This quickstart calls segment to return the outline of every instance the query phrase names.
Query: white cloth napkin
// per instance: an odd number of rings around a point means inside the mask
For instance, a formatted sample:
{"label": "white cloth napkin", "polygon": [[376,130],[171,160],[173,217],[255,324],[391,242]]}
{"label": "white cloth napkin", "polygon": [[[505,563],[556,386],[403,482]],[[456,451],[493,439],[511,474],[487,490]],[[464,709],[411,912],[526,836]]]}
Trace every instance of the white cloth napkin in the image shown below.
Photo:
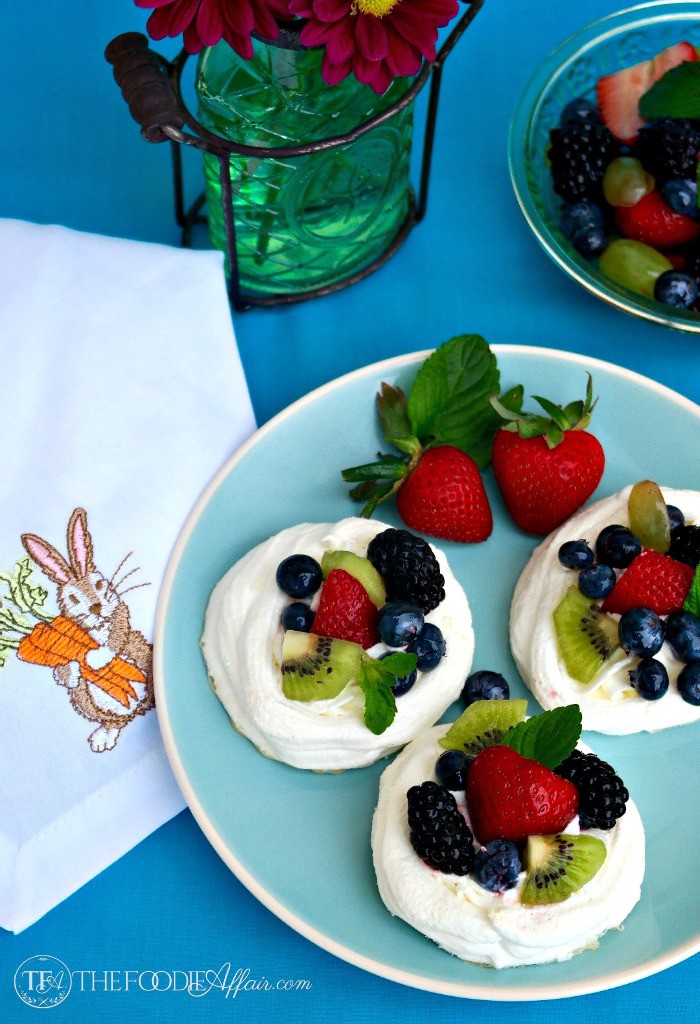
{"label": "white cloth napkin", "polygon": [[254,419],[231,324],[220,255],[88,235],[63,228],[0,220],[0,357],[2,366],[0,576],[0,925],[15,932],[24,929],[179,811],[184,804],[167,762],[152,704],[149,659],[156,597],[171,547],[194,500],[228,454],[255,428]]}

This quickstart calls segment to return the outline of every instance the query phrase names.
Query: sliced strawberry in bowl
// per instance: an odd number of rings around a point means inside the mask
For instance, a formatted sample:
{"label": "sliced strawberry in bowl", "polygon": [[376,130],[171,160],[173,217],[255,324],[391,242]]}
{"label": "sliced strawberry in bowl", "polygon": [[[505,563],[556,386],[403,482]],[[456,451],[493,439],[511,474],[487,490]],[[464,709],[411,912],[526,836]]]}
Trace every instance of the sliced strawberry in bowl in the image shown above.
{"label": "sliced strawberry in bowl", "polygon": [[602,119],[614,137],[625,143],[633,142],[644,122],[639,113],[639,103],[643,95],[668,71],[684,62],[697,61],[699,56],[690,42],[682,41],[662,51],[651,59],[600,78],[596,87],[596,95]]}
{"label": "sliced strawberry in bowl", "polygon": [[342,569],[333,569],[328,575],[321,588],[319,603],[311,630],[313,634],[347,641],[361,645],[365,649],[369,649],[380,641],[377,629],[378,610],[361,583],[353,575]]}
{"label": "sliced strawberry in bowl", "polygon": [[659,192],[655,190],[646,195],[632,207],[618,207],[616,214],[617,225],[626,237],[661,250],[674,248],[694,240],[700,235],[700,222],[674,211]]}
{"label": "sliced strawberry in bowl", "polygon": [[603,611],[621,614],[633,608],[644,607],[652,610],[658,615],[667,615],[675,611],[680,611],[689,592],[694,575],[693,568],[666,555],[649,549],[645,549],[634,560],[618,580],[610,594],[604,600],[602,605]]}

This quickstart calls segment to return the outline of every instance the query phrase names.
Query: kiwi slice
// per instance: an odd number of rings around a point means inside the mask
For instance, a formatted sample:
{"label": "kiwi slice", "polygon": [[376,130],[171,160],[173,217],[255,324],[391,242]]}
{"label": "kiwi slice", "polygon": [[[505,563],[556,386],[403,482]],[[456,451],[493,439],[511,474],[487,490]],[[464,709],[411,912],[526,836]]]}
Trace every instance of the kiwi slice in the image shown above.
{"label": "kiwi slice", "polygon": [[671,541],[670,521],[666,503],[658,484],[650,480],[644,480],[634,485],[628,499],[628,505],[630,528],[643,546],[661,553],[669,552]]}
{"label": "kiwi slice", "polygon": [[468,757],[473,758],[483,749],[499,744],[509,730],[524,720],[527,709],[527,700],[500,700],[478,701],[470,705],[452,725],[444,737],[439,740],[439,745],[445,749],[456,749],[464,752]]}
{"label": "kiwi slice", "polygon": [[306,702],[333,698],[339,694],[350,681],[357,678],[362,650],[359,645],[346,641],[288,629],[284,637],[282,652],[282,689],[285,696],[290,699]]}
{"label": "kiwi slice", "polygon": [[606,847],[603,841],[590,835],[557,834],[553,835],[533,835],[528,838],[524,861],[527,874],[521,896],[521,902],[526,905],[535,905],[563,902],[592,879],[601,867],[606,857]]}
{"label": "kiwi slice", "polygon": [[590,683],[613,653],[619,646],[618,625],[615,619],[600,610],[598,606],[583,595],[577,587],[572,585],[554,611],[553,615],[557,640],[568,674],[576,680],[584,684]]}
{"label": "kiwi slice", "polygon": [[340,550],[325,552],[322,558],[321,567],[325,579],[333,569],[343,569],[359,581],[365,589],[371,600],[378,608],[383,606],[386,601],[386,591],[382,578],[377,570],[368,559],[349,551]]}

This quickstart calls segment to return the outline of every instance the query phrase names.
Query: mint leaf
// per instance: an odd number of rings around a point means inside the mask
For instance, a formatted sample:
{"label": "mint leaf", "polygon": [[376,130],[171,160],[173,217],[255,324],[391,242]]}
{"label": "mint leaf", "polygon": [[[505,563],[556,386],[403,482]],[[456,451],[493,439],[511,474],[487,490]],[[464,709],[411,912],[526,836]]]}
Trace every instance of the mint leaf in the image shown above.
{"label": "mint leaf", "polygon": [[390,726],[394,719],[396,712],[396,700],[391,687],[395,678],[391,673],[382,670],[379,662],[363,654],[361,660],[358,681],[365,698],[364,722],[367,727],[373,734],[380,735]]}
{"label": "mint leaf", "polygon": [[700,565],[695,570],[695,574],[690,589],[683,606],[684,610],[696,616],[700,617]]}
{"label": "mint leaf", "polygon": [[408,408],[412,431],[422,442],[432,439],[439,444],[453,445],[470,455],[482,470],[490,463],[493,438],[501,422],[490,403],[491,397],[499,393],[500,378],[496,358],[480,335],[463,335],[454,338],[442,345],[428,358],[419,371],[409,397]]}
{"label": "mint leaf", "polygon": [[397,678],[401,678],[410,674],[416,668],[417,658],[415,654],[404,652],[395,652],[382,659],[380,664],[381,668],[389,672],[393,676],[392,683]]}
{"label": "mint leaf", "polygon": [[527,758],[537,761],[549,769],[554,769],[574,750],[581,735],[582,727],[581,711],[579,705],[569,705],[544,712],[517,725],[507,733],[501,742]]}
{"label": "mint leaf", "polygon": [[401,389],[383,382],[377,396],[377,404],[381,425],[386,438],[402,438],[411,435],[412,431],[408,411],[408,401],[405,394]]}
{"label": "mint leaf", "polygon": [[665,73],[641,99],[639,105],[640,116],[646,120],[667,116],[694,119],[700,118],[700,62],[684,62]]}

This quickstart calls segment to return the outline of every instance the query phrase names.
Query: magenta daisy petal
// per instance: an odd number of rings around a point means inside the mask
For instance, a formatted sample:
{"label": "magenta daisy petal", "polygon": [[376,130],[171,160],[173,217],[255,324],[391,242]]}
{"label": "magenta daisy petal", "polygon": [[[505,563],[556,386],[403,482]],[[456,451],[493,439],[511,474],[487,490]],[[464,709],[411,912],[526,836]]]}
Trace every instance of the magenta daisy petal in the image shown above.
{"label": "magenta daisy petal", "polygon": [[369,61],[380,61],[386,56],[388,45],[388,38],[387,33],[380,20],[372,15],[361,14],[356,18],[355,31],[355,36],[360,53]]}
{"label": "magenta daisy petal", "polygon": [[236,52],[246,59],[251,59],[253,52],[251,38],[252,30],[267,39],[276,39],[279,33],[278,20],[288,19],[290,15],[289,0],[136,0],[138,6],[154,9],[147,23],[147,29],[152,38],[156,39],[183,34],[184,49],[193,54],[199,52],[203,46],[213,46],[223,37]]}
{"label": "magenta daisy petal", "polygon": [[352,58],[334,65],[328,58],[328,54],[324,53],[322,64],[322,75],[326,83],[331,86],[335,85],[346,78],[353,70]]}
{"label": "magenta daisy petal", "polygon": [[351,8],[349,0],[313,0],[313,16],[323,22],[335,22],[347,16]]}

